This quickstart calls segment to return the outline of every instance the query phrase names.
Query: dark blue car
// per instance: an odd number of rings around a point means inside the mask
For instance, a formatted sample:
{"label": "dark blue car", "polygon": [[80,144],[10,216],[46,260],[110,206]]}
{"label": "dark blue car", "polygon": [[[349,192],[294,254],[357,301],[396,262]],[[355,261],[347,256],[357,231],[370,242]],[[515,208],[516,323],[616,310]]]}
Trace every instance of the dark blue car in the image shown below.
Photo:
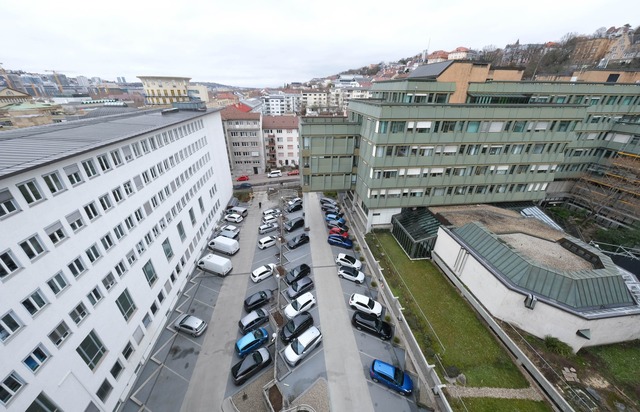
{"label": "dark blue car", "polygon": [[236,352],[240,357],[244,357],[249,353],[255,350],[264,344],[269,338],[268,331],[264,328],[259,328],[255,330],[248,333],[238,340],[235,346]]}
{"label": "dark blue car", "polygon": [[328,238],[328,242],[331,246],[332,245],[347,249],[351,249],[353,247],[353,243],[351,239],[345,238],[340,235],[329,235]]}
{"label": "dark blue car", "polygon": [[370,369],[370,376],[373,381],[381,383],[398,392],[402,395],[410,395],[413,390],[413,382],[409,375],[402,370],[392,365],[377,359],[372,362]]}

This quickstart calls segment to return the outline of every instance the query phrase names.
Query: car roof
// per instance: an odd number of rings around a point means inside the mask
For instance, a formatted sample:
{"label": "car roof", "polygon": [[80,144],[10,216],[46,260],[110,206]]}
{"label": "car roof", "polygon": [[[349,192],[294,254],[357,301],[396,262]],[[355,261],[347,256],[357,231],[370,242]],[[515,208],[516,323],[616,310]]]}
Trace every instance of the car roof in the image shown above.
{"label": "car roof", "polygon": [[374,370],[381,373],[393,378],[394,376],[395,367],[394,366],[382,361],[378,359],[374,360]]}
{"label": "car roof", "polygon": [[184,315],[180,321],[179,322],[180,325],[187,325],[195,329],[197,329],[203,322],[202,320],[194,316],[190,315]]}
{"label": "car roof", "polygon": [[249,332],[242,337],[237,341],[237,347],[242,348],[247,344],[256,340],[255,337],[255,332],[259,330],[262,330],[263,335],[267,335],[267,330],[263,328],[259,328]]}
{"label": "car roof", "polygon": [[305,346],[312,340],[316,337],[320,335],[320,332],[318,328],[314,326],[312,326],[304,332],[297,338],[299,343],[300,343],[304,346]]}
{"label": "car roof", "polygon": [[363,303],[368,302],[371,298],[368,297],[364,295],[357,293],[353,293],[352,295],[352,299]]}

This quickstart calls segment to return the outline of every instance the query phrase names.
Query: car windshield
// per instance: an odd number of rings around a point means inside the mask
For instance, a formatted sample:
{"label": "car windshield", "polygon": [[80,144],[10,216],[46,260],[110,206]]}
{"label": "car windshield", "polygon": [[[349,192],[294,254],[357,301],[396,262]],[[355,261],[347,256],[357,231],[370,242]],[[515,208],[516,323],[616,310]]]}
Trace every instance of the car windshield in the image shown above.
{"label": "car windshield", "polygon": [[373,309],[375,305],[374,306],[374,301],[372,299],[368,299],[366,303],[366,306],[370,308],[368,309]]}
{"label": "car windshield", "polygon": [[302,285],[301,286],[301,282],[294,282],[291,286],[294,291],[298,291]]}
{"label": "car windshield", "polygon": [[259,293],[259,298],[264,299],[266,299],[267,295],[266,292],[262,291],[260,292]]}
{"label": "car windshield", "polygon": [[394,376],[393,378],[396,384],[398,385],[402,385],[404,381],[404,373],[400,369],[396,368],[394,372]]}
{"label": "car windshield", "polygon": [[261,330],[263,329],[258,329],[254,331],[254,335],[255,339],[260,339],[264,337],[265,337],[265,333]]}
{"label": "car windshield", "polygon": [[296,339],[291,345],[292,349],[296,354],[300,355],[304,350],[304,346]]}
{"label": "car windshield", "polygon": [[262,357],[259,351],[255,351],[252,357],[255,363],[258,364],[262,362]]}
{"label": "car windshield", "polygon": [[286,323],[285,327],[288,332],[294,332],[295,328],[295,323],[293,321]]}
{"label": "car windshield", "polygon": [[300,301],[296,300],[291,303],[291,304],[293,308],[293,309],[298,310],[300,306],[299,302]]}

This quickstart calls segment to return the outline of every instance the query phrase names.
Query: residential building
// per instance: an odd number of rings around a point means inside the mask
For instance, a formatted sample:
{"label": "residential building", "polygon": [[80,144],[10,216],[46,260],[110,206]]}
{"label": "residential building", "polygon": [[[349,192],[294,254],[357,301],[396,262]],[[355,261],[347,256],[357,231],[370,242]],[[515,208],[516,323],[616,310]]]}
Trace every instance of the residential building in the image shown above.
{"label": "residential building", "polygon": [[146,104],[151,105],[170,105],[174,102],[184,102],[189,101],[188,89],[190,78],[186,77],[158,76],[136,76],[141,80],[144,89]]}
{"label": "residential building", "polygon": [[194,85],[191,84],[187,86],[187,92],[190,99],[199,99],[207,104],[209,101],[209,92],[207,86],[198,84]]}
{"label": "residential building", "polygon": [[[302,117],[300,129],[303,191],[344,191],[353,208],[355,215],[367,231],[374,227],[389,227],[392,217],[404,209],[444,205],[512,202],[573,201],[576,208],[586,206],[570,193],[574,185],[594,164],[606,165],[621,152],[640,155],[640,84],[620,83],[546,82],[518,81],[523,71],[493,68],[484,63],[449,61],[419,67],[404,79],[374,83],[371,90],[372,99],[350,101],[346,117]],[[638,212],[603,216],[603,221],[612,226],[629,224],[640,219],[639,198],[631,196]],[[611,71],[608,76],[618,74],[622,77],[622,72]]]}
{"label": "residential building", "polygon": [[309,110],[316,111],[320,108],[327,107],[328,103],[328,95],[327,91],[323,90],[311,90],[307,89],[302,91],[301,106]]}
{"label": "residential building", "polygon": [[429,64],[437,63],[442,62],[448,60],[448,52],[447,52],[443,50],[438,50],[428,55],[426,60],[428,65]]}
{"label": "residential building", "polygon": [[33,97],[28,94],[14,89],[8,88],[0,88],[0,106],[3,106],[7,104],[12,104],[26,102],[30,102]]}
{"label": "residential building", "polygon": [[467,48],[461,46],[448,53],[447,60],[475,60],[477,57],[477,52]]}
{"label": "residential building", "polygon": [[141,363],[145,362],[155,341],[165,329],[165,325],[210,234],[232,194],[227,156],[220,148],[224,143],[220,111],[149,111],[4,132],[0,132],[0,221],[3,229],[0,238],[0,394],[0,410],[115,411],[130,391]]}
{"label": "residential building", "polygon": [[222,110],[221,113],[227,148],[230,168],[233,175],[239,175],[262,174],[267,172],[265,161],[265,145],[262,133],[261,119],[262,115],[260,113],[244,112],[233,106],[229,106]]}
{"label": "residential building", "polygon": [[297,168],[299,164],[299,133],[298,128],[300,119],[296,116],[262,116],[262,132],[265,139],[266,155],[266,166],[270,169],[278,169],[282,167],[288,167]]}
{"label": "residential building", "polygon": [[262,97],[262,114],[265,116],[273,116],[294,115],[299,113],[302,97],[301,93],[291,93],[279,92],[277,93],[273,93]]}
{"label": "residential building", "polygon": [[349,101],[353,99],[366,99],[370,98],[370,83],[367,83],[367,86],[351,87],[344,86],[339,88],[329,89],[329,107],[339,109],[345,112]]}
{"label": "residential building", "polygon": [[576,42],[575,48],[571,55],[571,63],[577,67],[588,66],[595,66],[604,57],[608,50],[612,40],[608,38],[585,38]]}

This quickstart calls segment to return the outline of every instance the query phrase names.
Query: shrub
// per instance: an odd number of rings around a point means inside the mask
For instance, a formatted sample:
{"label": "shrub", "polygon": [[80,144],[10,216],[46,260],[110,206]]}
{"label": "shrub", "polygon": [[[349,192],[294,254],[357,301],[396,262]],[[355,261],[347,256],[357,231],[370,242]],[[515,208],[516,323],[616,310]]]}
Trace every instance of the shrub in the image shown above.
{"label": "shrub", "polygon": [[371,287],[375,288],[377,287],[377,283],[374,279],[373,282],[372,280],[370,284],[371,286]]}
{"label": "shrub", "polygon": [[570,346],[556,338],[549,335],[544,337],[544,343],[546,348],[550,351],[559,355],[566,357],[573,356],[573,351]]}
{"label": "shrub", "polygon": [[365,261],[365,257],[364,256],[360,256],[359,259],[362,263],[363,262]]}
{"label": "shrub", "polygon": [[396,336],[394,336],[393,340],[393,344],[398,345],[400,344],[400,339]]}
{"label": "shrub", "polygon": [[361,249],[359,245],[355,244],[355,241],[354,243],[354,250],[357,252],[359,252]]}

